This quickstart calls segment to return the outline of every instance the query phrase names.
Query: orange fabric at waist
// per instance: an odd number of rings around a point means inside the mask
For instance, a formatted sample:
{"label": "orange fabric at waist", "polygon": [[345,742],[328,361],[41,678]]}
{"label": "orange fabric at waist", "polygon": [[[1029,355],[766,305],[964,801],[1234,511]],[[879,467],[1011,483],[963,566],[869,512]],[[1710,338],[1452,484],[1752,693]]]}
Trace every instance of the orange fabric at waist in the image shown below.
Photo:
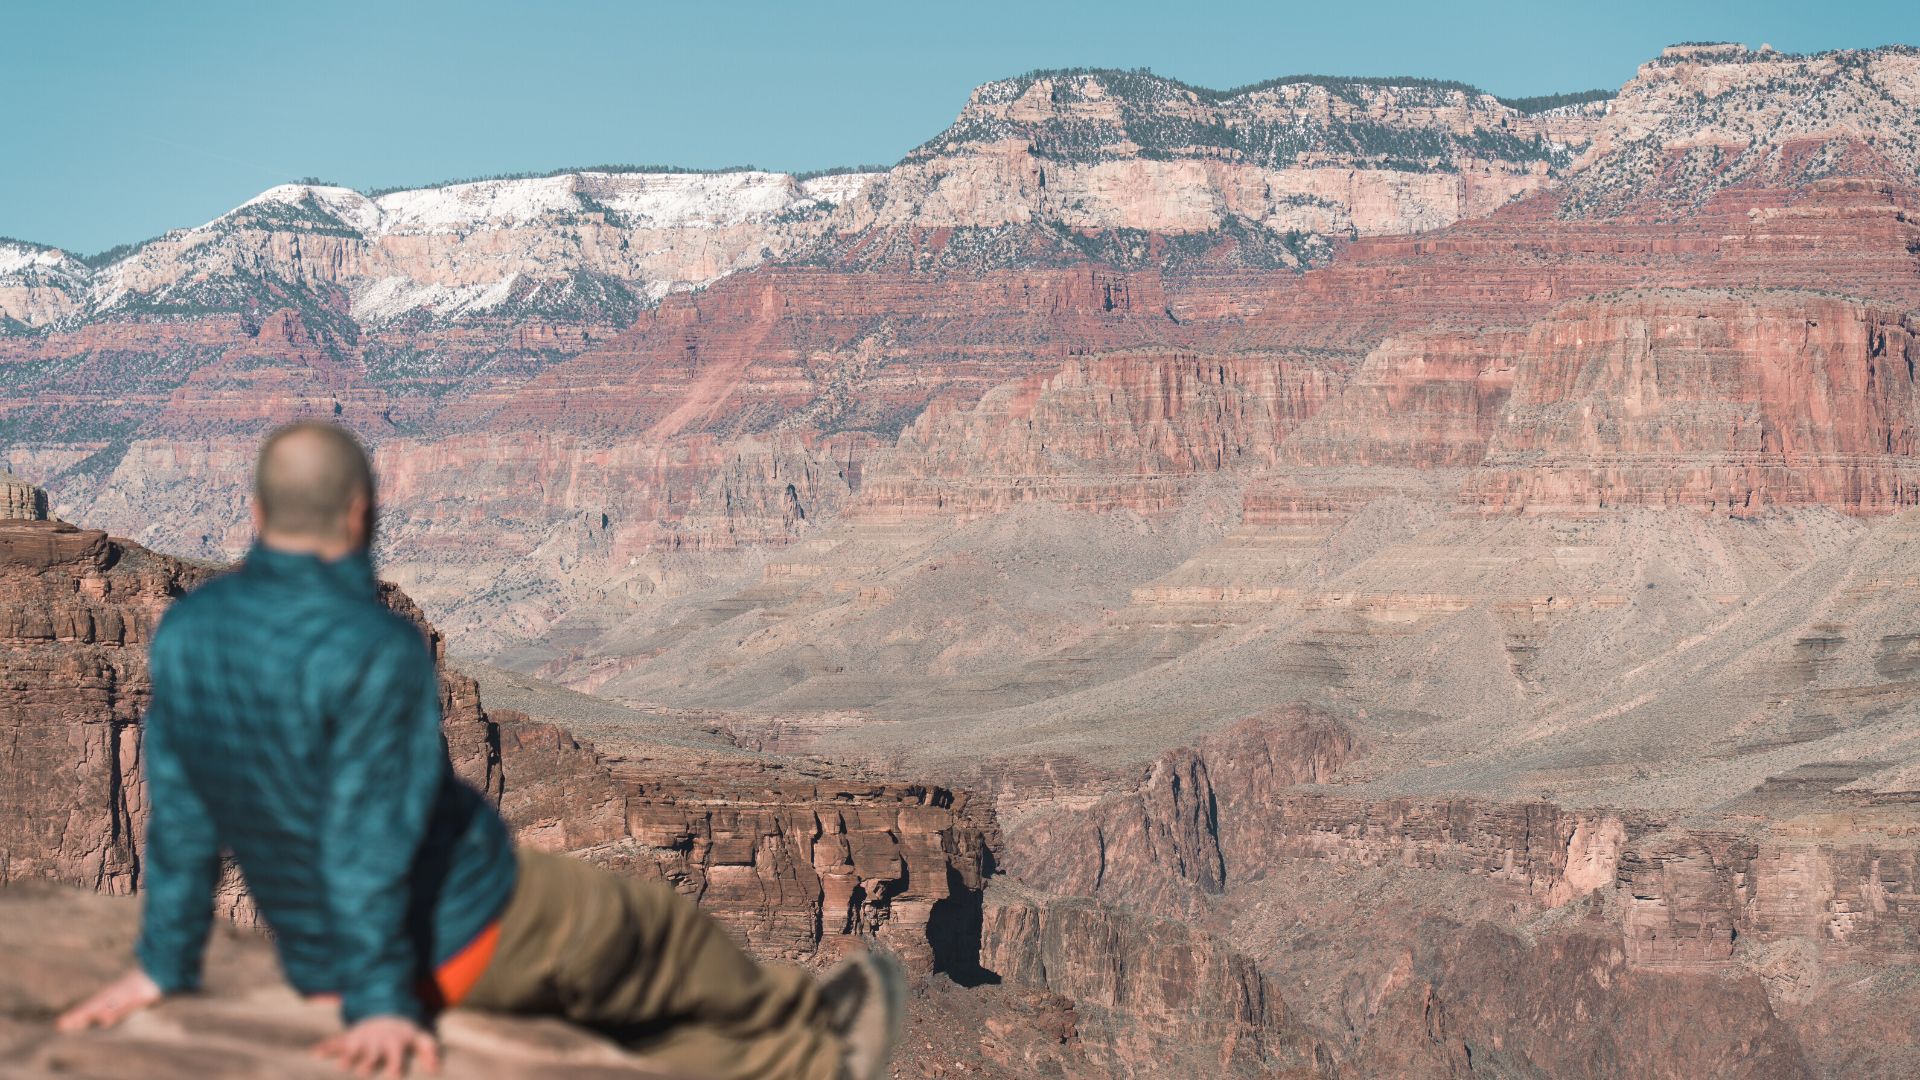
{"label": "orange fabric at waist", "polygon": [[[421,980],[416,987],[417,994],[430,1011],[439,1012],[459,1004],[478,982],[486,970],[497,948],[501,923],[496,919],[483,928],[472,940],[436,969],[432,977]],[[320,1002],[338,1002],[340,994],[331,992],[305,994],[306,1000]]]}
{"label": "orange fabric at waist", "polygon": [[444,1009],[458,1005],[479,981],[487,968],[496,950],[500,933],[500,923],[497,919],[491,922],[465,946],[437,968],[432,978],[422,990],[429,1004]]}

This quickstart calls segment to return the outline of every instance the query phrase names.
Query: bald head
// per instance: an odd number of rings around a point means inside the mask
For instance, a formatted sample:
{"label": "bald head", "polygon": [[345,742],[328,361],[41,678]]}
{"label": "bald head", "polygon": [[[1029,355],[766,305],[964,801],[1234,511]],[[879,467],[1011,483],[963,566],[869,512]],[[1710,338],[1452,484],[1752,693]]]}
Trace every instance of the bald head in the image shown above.
{"label": "bald head", "polygon": [[255,527],[264,540],[331,547],[345,543],[349,548],[363,547],[369,538],[375,486],[368,457],[354,436],[341,427],[321,422],[301,422],[275,430],[261,448],[255,471]]}

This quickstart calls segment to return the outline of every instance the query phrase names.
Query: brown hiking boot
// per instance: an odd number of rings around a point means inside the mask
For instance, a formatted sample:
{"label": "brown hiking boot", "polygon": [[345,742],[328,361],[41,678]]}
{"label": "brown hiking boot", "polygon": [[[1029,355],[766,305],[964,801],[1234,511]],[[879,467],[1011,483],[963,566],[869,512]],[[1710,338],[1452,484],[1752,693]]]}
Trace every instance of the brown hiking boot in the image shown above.
{"label": "brown hiking boot", "polygon": [[842,1074],[845,1080],[885,1080],[891,1056],[900,1039],[903,1027],[907,987],[905,970],[890,953],[873,949],[844,960],[827,974],[820,987],[832,1028],[847,1046]]}

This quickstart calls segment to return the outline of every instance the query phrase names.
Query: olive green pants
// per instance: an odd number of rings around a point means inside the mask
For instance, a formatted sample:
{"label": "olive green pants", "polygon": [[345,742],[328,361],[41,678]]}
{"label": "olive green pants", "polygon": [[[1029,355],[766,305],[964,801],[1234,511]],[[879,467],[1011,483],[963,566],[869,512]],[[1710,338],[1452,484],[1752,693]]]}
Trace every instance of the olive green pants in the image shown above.
{"label": "olive green pants", "polygon": [[844,1044],[829,1028],[818,990],[809,974],[791,965],[760,965],[744,954],[717,923],[664,883],[620,878],[577,859],[521,850],[518,883],[502,919],[494,957],[460,1006],[484,1011],[557,1016],[613,1037],[645,1060],[672,1074],[715,1080],[839,1080]]}

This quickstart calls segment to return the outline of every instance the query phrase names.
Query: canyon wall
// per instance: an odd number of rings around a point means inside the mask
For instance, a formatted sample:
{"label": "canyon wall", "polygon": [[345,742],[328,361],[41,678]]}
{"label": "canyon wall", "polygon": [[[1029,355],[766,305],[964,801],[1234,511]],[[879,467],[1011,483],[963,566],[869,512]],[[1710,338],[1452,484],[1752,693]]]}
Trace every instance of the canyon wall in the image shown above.
{"label": "canyon wall", "polygon": [[1008,833],[1006,871],[1037,888],[1054,893],[1102,898],[1150,910],[1191,917],[1201,912],[1207,899],[1301,859],[1474,875],[1512,888],[1545,907],[1559,906],[1612,883],[1628,836],[1644,827],[1636,816],[1603,811],[1571,811],[1549,804],[1466,799],[1367,798],[1325,789],[1356,749],[1353,731],[1329,714],[1298,706],[1242,722],[1156,758],[1133,788],[1087,807],[1025,817]]}
{"label": "canyon wall", "polygon": [[[1083,1043],[1098,1047],[1099,1003],[1134,996],[1133,1015],[1170,1017],[1228,1055],[1215,1067],[1242,1076],[1231,1055],[1305,1029],[1318,1059],[1366,1075],[1478,1076],[1489,1069],[1557,1076],[1686,1077],[1709,1068],[1744,1076],[1826,1075],[1842,1060],[1883,1076],[1901,1052],[1837,1030],[1822,1017],[1865,1009],[1910,975],[1916,962],[1913,803],[1899,798],[1859,798],[1846,814],[1786,815],[1747,833],[1676,826],[1647,811],[1344,792],[1341,772],[1363,752],[1339,719],[1313,710],[1291,709],[1232,727],[1154,760],[1128,788],[1091,803],[1039,811],[1008,821],[1005,873],[988,891],[981,963],[1013,984],[1044,987],[1075,1000]],[[1256,980],[1232,992],[1181,993],[1147,1003],[1162,967],[1155,950],[1128,935],[1178,918],[1183,987],[1207,986],[1237,970]]]}
{"label": "canyon wall", "polygon": [[1673,46],[1638,69],[1593,128],[1585,157],[1569,169],[1567,212],[1580,216],[1696,204],[1729,187],[1750,184],[1787,188],[1834,176],[1876,174],[1897,176],[1909,183],[1920,171],[1920,140],[1906,118],[1920,102],[1920,51],[1909,45],[1808,55],[1784,54],[1769,48],[1751,50],[1735,44]]}
{"label": "canyon wall", "polygon": [[[1719,49],[1663,57],[1612,100],[1528,110],[1456,87],[1299,79],[1222,95],[1130,73],[1048,73],[984,87],[956,125],[884,178],[579,174],[367,197],[328,188],[278,188],[216,225],[127,255],[128,298],[193,285],[210,297],[185,307],[115,307],[0,336],[0,431],[14,469],[50,485],[56,508],[169,550],[222,559],[239,553],[246,448],[267,426],[300,416],[334,416],[367,436],[397,479],[391,566],[441,623],[490,652],[536,640],[561,621],[654,603],[661,560],[679,553],[790,545],[849,511],[884,520],[985,512],[1033,501],[1167,513],[1192,495],[1192,477],[1285,466],[1452,468],[1484,459],[1507,401],[1537,326],[1580,298],[1626,290],[1823,288],[1859,298],[1883,323],[1920,300],[1920,197],[1906,156],[1910,111],[1868,109],[1869,98],[1905,100],[1908,49],[1793,57]],[[552,236],[595,229],[594,214],[675,226],[659,250],[691,257],[735,225],[787,214],[782,199],[820,204],[774,261],[647,304],[468,305],[449,315],[372,316],[359,300],[373,235],[425,245],[464,284],[483,262],[535,259],[551,275],[639,273],[558,251]],[[1721,440],[1712,461],[1631,446],[1663,431],[1596,432],[1627,443],[1524,476],[1548,432],[1510,433],[1494,450],[1523,474],[1478,478],[1466,495],[1475,506],[1519,506],[1529,484],[1574,508],[1667,500],[1724,507],[1753,497],[1878,513],[1903,505],[1905,479],[1885,451],[1759,444],[1773,417]],[[1294,212],[1222,200],[1258,173],[1287,207],[1322,207],[1275,177],[1334,168],[1453,183],[1484,168],[1523,181],[1529,193],[1443,214],[1404,192],[1338,237],[1312,270],[1207,257],[1252,242],[1223,223]],[[1588,205],[1577,183],[1648,139],[1675,147],[1724,129],[1819,169],[1737,170],[1696,191]],[[1825,143],[1771,141],[1766,117],[1844,115]],[[1053,239],[957,254],[979,230],[1044,227]],[[6,264],[21,274],[79,273],[56,255],[26,251]],[[1191,221],[1149,221],[1151,212],[1214,206]],[[142,514],[155,498],[179,504],[177,514]],[[436,498],[404,477],[436,477]],[[1076,205],[1100,220],[1067,226]],[[1750,344],[1778,357],[1786,342]]]}
{"label": "canyon wall", "polygon": [[40,520],[46,517],[45,494],[39,488],[21,481],[0,469],[0,520]]}
{"label": "canyon wall", "polygon": [[[9,737],[0,797],[8,802],[3,882],[48,877],[111,893],[131,892],[139,886],[134,846],[145,812],[140,771],[140,719],[150,695],[144,650],[168,603],[215,573],[214,569],[161,556],[128,542],[56,521],[16,521],[0,524],[0,570],[6,578],[3,652],[5,701],[0,708]],[[498,730],[480,706],[476,684],[456,672],[443,671],[440,688],[445,732],[455,768],[468,783],[497,800],[502,792],[504,773]],[[382,595],[393,608],[421,624],[438,658],[442,644],[409,599],[388,586]]]}
{"label": "canyon wall", "polygon": [[1822,963],[1871,962],[1911,954],[1920,913],[1920,865],[1914,843],[1916,820],[1910,806],[1879,807],[1850,828],[1828,827],[1826,839],[1792,835],[1756,837],[1716,832],[1678,832],[1649,837],[1628,847],[1617,868],[1617,887],[1626,900],[1624,922],[1629,957],[1642,966],[1699,970],[1725,969],[1735,963],[1743,947],[1783,942],[1808,943]]}
{"label": "canyon wall", "polygon": [[1041,987],[1071,1003],[1078,1065],[1068,1076],[1122,1076],[1196,1075],[1243,1077],[1339,1075],[1328,1047],[1289,1013],[1283,986],[1222,937],[1178,921],[1076,899],[1021,898],[998,886],[989,892],[980,947],[982,965],[1015,986]]}
{"label": "canyon wall", "polygon": [[591,852],[611,865],[662,877],[702,904],[760,955],[803,961],[834,958],[852,940],[866,939],[888,946],[918,975],[942,971],[964,979],[977,969],[981,891],[993,865],[988,843],[995,838],[991,810],[973,804],[967,794],[935,786],[877,782],[848,778],[771,777],[765,763],[709,761],[700,782],[623,766],[616,771],[629,787],[624,832],[632,841]]}
{"label": "canyon wall", "polygon": [[1911,319],[1896,309],[1811,294],[1636,294],[1569,305],[1529,331],[1501,425],[1491,438],[1484,465],[1469,481],[1467,497],[1495,508],[1526,508],[1533,512],[1624,503],[1691,504],[1742,511],[1777,503],[1821,503],[1857,513],[1887,512],[1915,504],[1913,435],[1917,406],[1915,365],[1920,353]]}
{"label": "canyon wall", "polygon": [[872,230],[951,230],[957,247],[965,234],[1038,223],[1090,233],[1125,229],[1174,236],[1232,229],[1285,238],[1272,257],[1291,263],[1314,259],[1329,237],[1423,232],[1487,212],[1547,184],[1583,148],[1602,109],[1593,103],[1531,113],[1463,85],[1390,80],[1283,78],[1225,93],[1196,88],[1140,71],[1042,71],[976,88],[953,127],[913,151],[874,185],[836,225],[873,245]]}
{"label": "canyon wall", "polygon": [[1035,500],[1095,512],[1125,508],[1153,514],[1174,510],[1185,500],[1193,476],[1271,464],[1288,434],[1338,392],[1339,368],[1314,358],[1125,352],[1069,360],[1060,370],[996,387],[968,409],[941,400],[929,406],[887,451],[874,454],[862,473],[860,499],[847,512],[859,519],[937,515],[979,516]]}
{"label": "canyon wall", "polygon": [[0,765],[0,819],[8,823],[0,860],[0,881],[50,877],[107,892],[129,892],[138,884],[134,843],[142,804],[138,721],[145,704],[145,646],[165,605],[207,576],[205,570],[111,542],[104,533],[44,521],[0,522],[0,572],[6,580],[0,661],[0,724],[8,750]]}

